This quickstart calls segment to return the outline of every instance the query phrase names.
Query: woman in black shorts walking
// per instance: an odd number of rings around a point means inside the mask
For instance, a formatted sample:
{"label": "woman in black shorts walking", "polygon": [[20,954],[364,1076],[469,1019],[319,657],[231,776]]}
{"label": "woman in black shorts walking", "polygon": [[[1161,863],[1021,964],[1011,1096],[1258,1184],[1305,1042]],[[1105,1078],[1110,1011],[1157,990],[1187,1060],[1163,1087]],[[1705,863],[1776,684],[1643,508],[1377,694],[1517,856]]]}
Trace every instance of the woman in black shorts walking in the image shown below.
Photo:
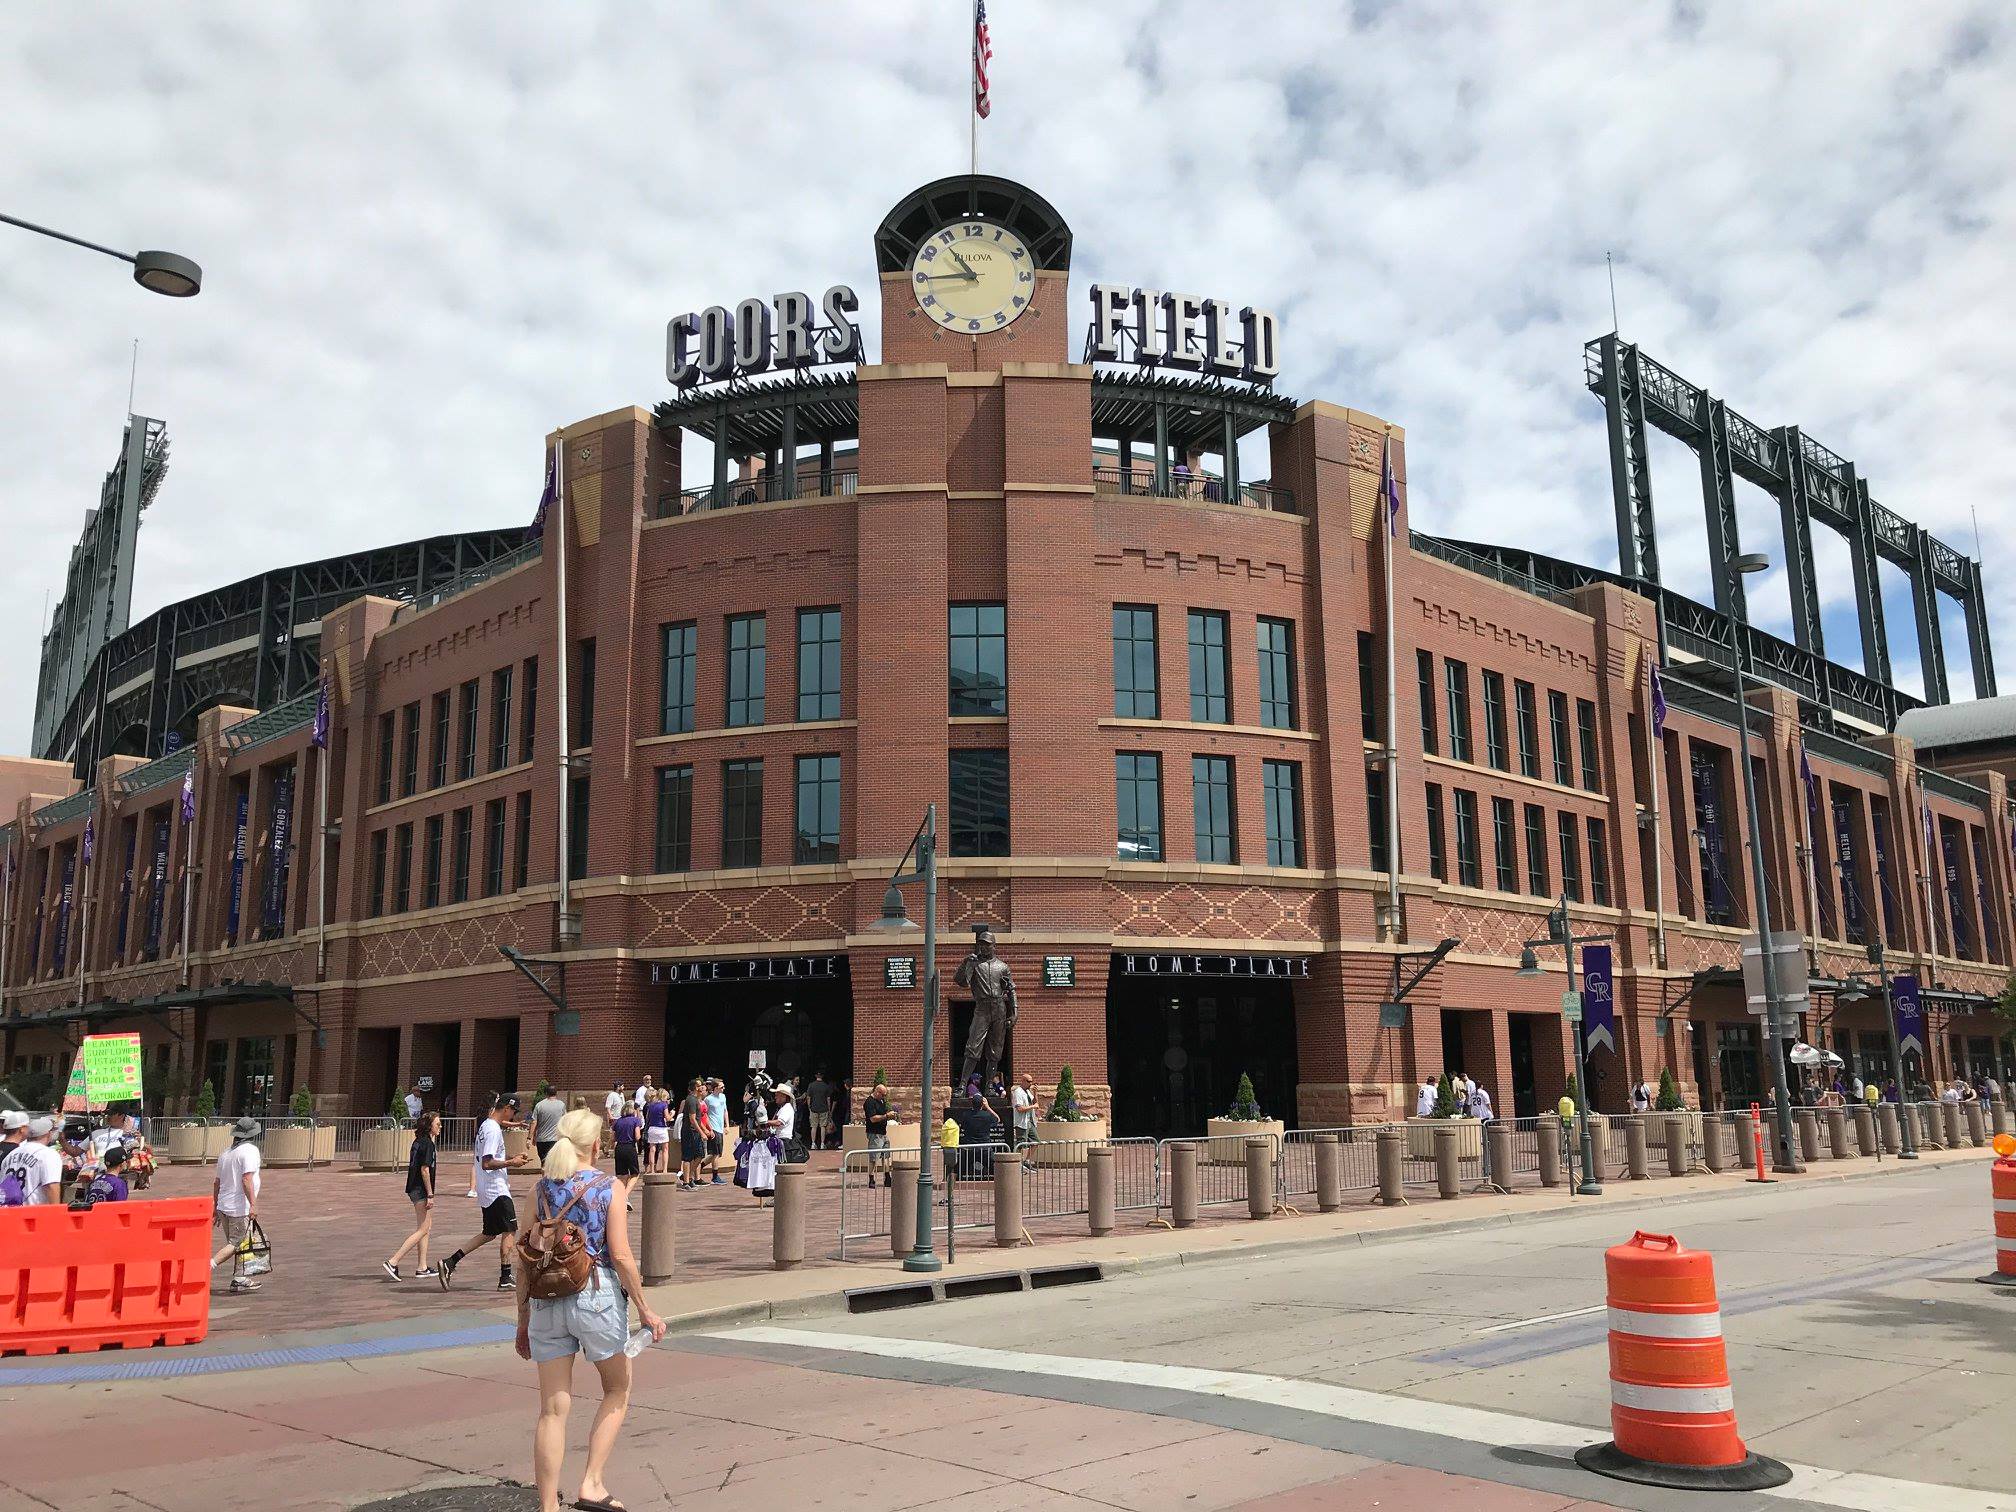
{"label": "woman in black shorts walking", "polygon": [[680,1104],[678,1116],[681,1168],[679,1187],[682,1191],[697,1189],[701,1184],[700,1167],[706,1155],[706,1139],[701,1127],[704,1117],[701,1081],[694,1079],[689,1084],[687,1094]]}
{"label": "woman in black shorts walking", "polygon": [[392,1257],[381,1263],[390,1280],[402,1280],[398,1264],[409,1251],[418,1248],[416,1279],[434,1278],[438,1273],[428,1263],[427,1253],[435,1192],[437,1149],[440,1115],[434,1112],[424,1112],[416,1119],[406,1178],[406,1195],[413,1205],[416,1225],[414,1230]]}
{"label": "woman in black shorts walking", "polygon": [[634,1102],[626,1101],[619,1116],[613,1121],[612,1132],[614,1144],[614,1175],[628,1208],[631,1194],[640,1178],[639,1143],[642,1136],[643,1121]]}

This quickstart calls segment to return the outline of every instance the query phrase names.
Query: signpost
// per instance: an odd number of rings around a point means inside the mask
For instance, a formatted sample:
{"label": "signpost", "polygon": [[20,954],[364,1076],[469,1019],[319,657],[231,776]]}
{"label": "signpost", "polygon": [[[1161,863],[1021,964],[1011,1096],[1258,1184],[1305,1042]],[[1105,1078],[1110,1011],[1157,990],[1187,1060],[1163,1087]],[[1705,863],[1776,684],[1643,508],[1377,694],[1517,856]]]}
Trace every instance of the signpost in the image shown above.
{"label": "signpost", "polygon": [[1583,997],[1581,991],[1569,990],[1562,994],[1562,1009],[1564,1016],[1569,1023],[1581,1024],[1584,1018]]}

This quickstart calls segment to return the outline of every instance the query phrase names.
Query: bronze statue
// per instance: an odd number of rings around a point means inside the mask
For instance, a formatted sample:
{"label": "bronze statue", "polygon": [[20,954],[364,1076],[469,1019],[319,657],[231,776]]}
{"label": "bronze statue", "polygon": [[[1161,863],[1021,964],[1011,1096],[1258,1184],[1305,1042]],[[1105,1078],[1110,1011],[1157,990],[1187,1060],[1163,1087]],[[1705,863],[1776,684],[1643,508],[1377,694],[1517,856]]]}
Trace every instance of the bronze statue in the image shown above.
{"label": "bronze statue", "polygon": [[1015,1026],[1018,1010],[1015,988],[1009,966],[997,956],[991,928],[976,925],[974,946],[955,973],[955,984],[973,992],[974,1012],[965,1047],[960,1087],[970,1084],[976,1069],[984,1060],[983,1087],[991,1083],[1001,1066],[1006,1032]]}

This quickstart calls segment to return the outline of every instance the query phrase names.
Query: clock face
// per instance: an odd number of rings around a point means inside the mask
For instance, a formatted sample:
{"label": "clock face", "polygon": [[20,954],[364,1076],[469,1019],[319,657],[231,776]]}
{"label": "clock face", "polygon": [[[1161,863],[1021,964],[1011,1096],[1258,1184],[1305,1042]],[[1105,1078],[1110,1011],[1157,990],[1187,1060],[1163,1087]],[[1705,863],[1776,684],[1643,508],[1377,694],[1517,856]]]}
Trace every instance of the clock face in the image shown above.
{"label": "clock face", "polygon": [[954,222],[924,239],[912,260],[912,292],[924,314],[946,330],[975,335],[1004,328],[1026,310],[1034,294],[1035,262],[1016,233],[990,222],[971,220]]}

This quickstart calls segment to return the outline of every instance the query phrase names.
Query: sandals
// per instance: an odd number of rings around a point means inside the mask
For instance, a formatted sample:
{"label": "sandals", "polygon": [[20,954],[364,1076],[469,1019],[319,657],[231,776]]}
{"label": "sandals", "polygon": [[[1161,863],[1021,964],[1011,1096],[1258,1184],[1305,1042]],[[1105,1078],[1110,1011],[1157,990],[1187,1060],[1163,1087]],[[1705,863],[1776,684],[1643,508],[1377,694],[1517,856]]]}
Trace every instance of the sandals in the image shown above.
{"label": "sandals", "polygon": [[572,1505],[582,1512],[629,1512],[622,1502],[612,1497],[598,1500],[585,1498],[577,1499]]}

